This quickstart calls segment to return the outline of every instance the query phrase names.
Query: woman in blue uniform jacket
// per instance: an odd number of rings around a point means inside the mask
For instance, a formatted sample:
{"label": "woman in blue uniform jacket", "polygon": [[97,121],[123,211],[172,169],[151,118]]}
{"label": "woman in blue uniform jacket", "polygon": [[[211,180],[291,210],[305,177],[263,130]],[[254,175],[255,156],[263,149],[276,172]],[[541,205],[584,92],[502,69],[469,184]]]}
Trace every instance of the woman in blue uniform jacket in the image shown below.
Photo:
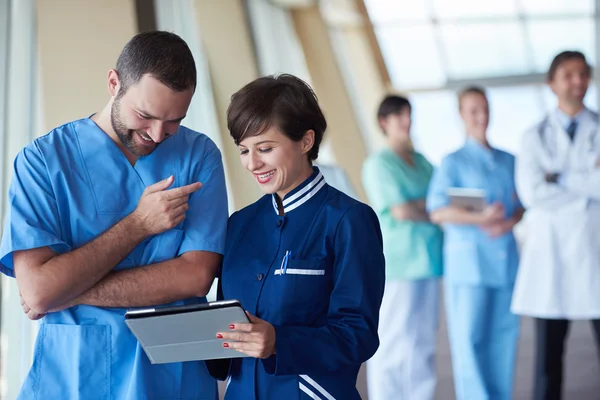
{"label": "woman in blue uniform jacket", "polygon": [[[319,170],[311,164],[317,158],[326,123],[313,92],[307,84],[294,76],[282,75],[278,77],[263,77],[252,82],[233,95],[227,116],[230,133],[239,149],[242,164],[252,175],[265,195],[255,203],[230,216],[220,283],[219,298],[240,300],[252,323],[231,325],[229,332],[219,332],[216,337],[223,339],[223,346],[231,349],[233,358],[224,364],[220,361],[207,362],[211,373],[221,379],[229,378],[226,399],[361,399],[355,386],[360,365],[374,354],[378,346],[378,316],[384,288],[384,262],[381,231],[373,209],[328,186]],[[250,356],[242,359],[240,353]]]}

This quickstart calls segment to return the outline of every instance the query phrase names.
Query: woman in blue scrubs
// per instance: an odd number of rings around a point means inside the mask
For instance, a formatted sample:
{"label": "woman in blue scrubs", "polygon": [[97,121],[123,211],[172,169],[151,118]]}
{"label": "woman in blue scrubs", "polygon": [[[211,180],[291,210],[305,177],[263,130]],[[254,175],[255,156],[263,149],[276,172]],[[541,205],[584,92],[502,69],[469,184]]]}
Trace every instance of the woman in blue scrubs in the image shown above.
{"label": "woman in blue scrubs", "polygon": [[[445,236],[444,250],[445,298],[456,395],[457,400],[486,399],[502,400],[511,398],[516,350],[519,327],[518,318],[509,311],[518,262],[517,247],[513,233],[513,227],[521,218],[523,210],[515,192],[514,171],[514,156],[492,147],[487,140],[486,134],[489,118],[488,102],[483,90],[478,88],[468,88],[459,95],[460,113],[465,125],[467,140],[462,148],[444,158],[439,169],[434,173],[427,198],[427,206],[432,221],[443,225]],[[487,205],[481,212],[470,211],[450,204],[448,193],[449,188],[484,189]]]}
{"label": "woman in blue scrubs", "polygon": [[233,358],[243,353],[252,357],[228,360],[227,365],[209,361],[209,370],[218,378],[230,377],[225,399],[255,398],[260,399],[361,399],[355,386],[360,366],[374,354],[378,346],[378,316],[384,288],[384,261],[381,233],[377,217],[370,207],[353,199],[328,185],[318,169],[313,166],[327,124],[311,88],[304,82],[290,75],[263,77],[252,82],[233,95],[228,111],[228,129],[239,148],[242,165],[250,172],[265,195],[255,203],[233,214],[230,219],[220,282],[220,298],[240,300],[252,323],[234,325],[229,332],[219,332],[217,337],[223,339],[223,346],[231,349]]}

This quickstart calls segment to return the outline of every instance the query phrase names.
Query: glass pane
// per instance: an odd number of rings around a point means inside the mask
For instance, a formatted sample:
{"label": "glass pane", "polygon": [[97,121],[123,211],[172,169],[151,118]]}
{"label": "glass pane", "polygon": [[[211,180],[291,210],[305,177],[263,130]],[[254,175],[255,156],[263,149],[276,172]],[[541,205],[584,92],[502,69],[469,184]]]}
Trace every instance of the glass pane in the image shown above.
{"label": "glass pane", "polygon": [[595,60],[595,55],[594,26],[593,19],[589,18],[583,18],[579,19],[560,20],[540,21],[529,21],[526,26],[532,45],[533,58],[536,72],[546,72],[551,62],[555,55],[564,50],[578,50],[583,52],[589,60]]}
{"label": "glass pane", "polygon": [[488,76],[521,74],[528,71],[525,46],[522,31],[516,22],[509,22],[505,23],[477,23],[456,25],[450,24],[441,26],[442,39],[445,48],[448,65],[449,77],[459,79]]}
{"label": "glass pane", "polygon": [[486,89],[490,106],[490,124],[488,130],[488,137],[491,144],[496,147],[510,152],[516,155],[520,148],[521,138],[524,132],[542,119],[545,112],[539,86],[516,86],[514,87],[499,87]]}
{"label": "glass pane", "polygon": [[413,20],[419,20],[423,21],[429,17],[426,7],[426,2],[421,0],[365,0],[365,5],[368,11],[371,20],[374,25],[387,22]]}
{"label": "glass pane", "polygon": [[445,84],[446,78],[441,66],[431,25],[419,25],[409,27],[395,26],[383,27],[376,29],[376,34],[393,83],[396,88],[416,88],[441,86]]}
{"label": "glass pane", "polygon": [[[584,99],[584,102],[586,106],[595,111],[599,110],[598,109],[598,93],[596,85],[591,84]],[[556,96],[552,92],[548,86],[544,86],[542,90],[542,94],[545,107],[545,110],[549,111],[556,109],[557,105],[558,105]]]}
{"label": "glass pane", "polygon": [[460,147],[464,142],[464,134],[460,120],[455,93],[451,91],[437,91],[431,92],[414,93],[410,97],[412,108],[412,138],[416,149],[423,154],[433,165],[439,165],[444,156]]}
{"label": "glass pane", "polygon": [[[433,0],[434,14],[437,17],[442,18],[470,17],[509,16],[516,15],[517,9],[515,0],[498,0],[494,1],[478,0]],[[419,0],[414,1],[419,3]]]}
{"label": "glass pane", "polygon": [[594,13],[594,0],[520,0],[523,11],[527,14],[547,15],[552,14],[560,15],[567,14],[578,14],[583,13],[591,15]]}

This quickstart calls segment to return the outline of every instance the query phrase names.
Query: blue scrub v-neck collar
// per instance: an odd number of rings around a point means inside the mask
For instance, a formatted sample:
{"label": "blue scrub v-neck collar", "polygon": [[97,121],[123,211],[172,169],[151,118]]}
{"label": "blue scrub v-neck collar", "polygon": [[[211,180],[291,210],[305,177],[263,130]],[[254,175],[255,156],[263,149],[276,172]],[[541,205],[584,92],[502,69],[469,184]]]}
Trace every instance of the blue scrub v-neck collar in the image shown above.
{"label": "blue scrub v-neck collar", "polygon": [[477,156],[486,160],[494,161],[496,150],[492,147],[488,148],[483,145],[475,140],[469,137],[466,141],[465,146],[468,150]]}
{"label": "blue scrub v-neck collar", "polygon": [[133,167],[129,161],[111,137],[107,134],[89,117],[76,122],[76,132],[83,163],[91,185],[99,214],[129,213],[133,210],[146,187],[168,177],[171,173],[175,178],[171,187],[181,186],[181,179],[177,172],[181,170],[178,158],[167,156],[173,154],[175,143],[172,139],[163,143],[149,155],[139,158]]}
{"label": "blue scrub v-neck collar", "polygon": [[[317,167],[313,167],[313,171],[312,175],[286,195],[283,200],[284,214],[286,214],[296,209],[304,204],[312,198],[326,185],[326,181],[320,171]],[[275,192],[272,196],[272,203],[276,214],[279,215],[279,210],[277,202],[277,195]]]}
{"label": "blue scrub v-neck collar", "polygon": [[84,133],[85,137],[80,139],[80,144],[86,163],[94,164],[93,168],[105,166],[105,161],[106,154],[98,149],[106,148],[110,157],[114,163],[119,164],[123,163],[126,164],[126,168],[130,169],[139,180],[141,185],[146,186],[136,167],[143,157],[139,157],[133,166],[127,158],[127,157],[111,137],[92,119],[93,115],[81,121],[88,126]]}
{"label": "blue scrub v-neck collar", "polygon": [[[164,162],[161,155],[166,154],[175,150],[175,146],[171,136],[165,139],[153,152],[148,155],[138,157],[135,164],[131,164],[127,157],[111,137],[98,126],[95,121],[91,119],[93,115],[80,121],[87,127],[83,132],[79,133],[81,149],[85,160],[89,168],[94,168],[105,169],[106,165],[106,156],[108,155],[112,163],[119,165],[124,165],[139,181],[143,188],[156,182],[155,178],[148,175],[148,168],[152,170],[156,169],[156,163],[160,161]],[[175,176],[174,188],[178,180],[178,176]],[[158,180],[166,178],[161,176]],[[106,149],[106,152],[99,150]]]}

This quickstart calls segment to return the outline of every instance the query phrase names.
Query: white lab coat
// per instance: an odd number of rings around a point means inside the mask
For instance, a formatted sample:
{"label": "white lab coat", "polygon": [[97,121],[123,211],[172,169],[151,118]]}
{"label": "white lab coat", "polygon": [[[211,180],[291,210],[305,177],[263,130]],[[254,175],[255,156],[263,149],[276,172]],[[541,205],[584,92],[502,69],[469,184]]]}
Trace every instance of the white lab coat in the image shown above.
{"label": "white lab coat", "polygon": [[[521,200],[527,209],[527,231],[522,248],[521,260],[513,297],[512,311],[517,314],[543,318],[586,319],[600,318],[600,168],[595,165],[600,158],[600,128],[597,114],[586,109],[581,117],[575,138],[571,141],[554,113],[524,135],[521,151],[516,163],[516,187]],[[558,184],[545,183],[546,172],[557,172],[561,174]]]}

